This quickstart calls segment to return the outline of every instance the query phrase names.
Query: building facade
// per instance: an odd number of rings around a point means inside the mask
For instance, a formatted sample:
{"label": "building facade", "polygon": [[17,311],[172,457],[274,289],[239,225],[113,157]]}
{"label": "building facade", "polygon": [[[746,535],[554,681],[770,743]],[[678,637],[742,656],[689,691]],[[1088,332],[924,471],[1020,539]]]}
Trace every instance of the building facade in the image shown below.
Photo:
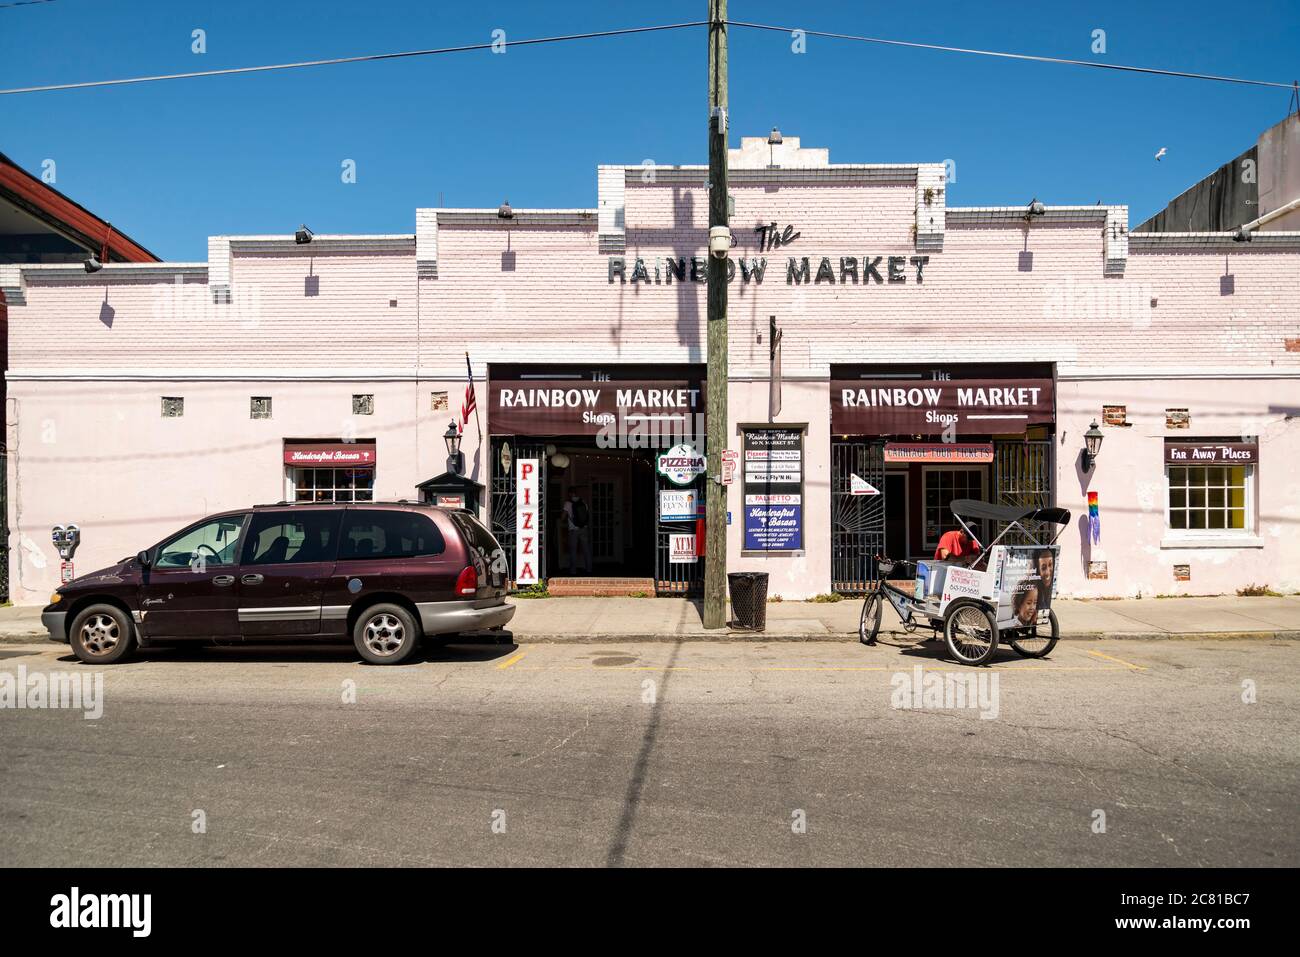
{"label": "building facade", "polygon": [[[503,540],[518,582],[609,576],[644,583],[658,594],[690,593],[702,579],[700,516],[706,344],[707,167],[600,166],[595,209],[416,209],[413,235],[212,237],[206,263],[112,264],[96,274],[60,265],[0,266],[11,315],[8,421],[12,592],[16,602],[43,602],[60,575],[49,527],[74,521],[83,531],[78,570],[102,566],[152,544],[207,511],[278,500],[414,499],[448,468],[447,423],[461,418],[469,362],[477,401],[460,440],[471,501]],[[951,523],[946,504],[955,497],[1068,507],[1075,517],[1062,538],[1061,594],[1093,596],[1224,593],[1252,585],[1300,588],[1300,486],[1294,465],[1300,450],[1300,233],[1274,230],[1238,244],[1226,233],[1129,233],[1126,206],[949,206],[943,164],[830,164],[828,152],[748,137],[731,154],[732,247],[729,270],[728,569],[769,571],[769,593],[790,598],[860,590],[875,572],[875,555],[925,556]],[[1095,421],[1105,438],[1091,469],[1084,470],[1084,435]],[[586,523],[577,537],[568,531],[575,491]]]}
{"label": "building facade", "polygon": [[[57,179],[57,170],[53,160],[45,160],[40,178],[30,174],[7,156],[0,152],[0,268],[39,264],[92,264],[107,262],[157,262],[157,257],[106,222],[54,188],[51,183]],[[8,600],[9,529],[0,527],[0,601]],[[0,288],[0,369],[8,369],[8,304],[4,291]],[[0,503],[7,510],[8,492],[3,475],[0,475]],[[0,403],[8,406],[5,380],[0,380]],[[8,472],[2,466],[8,450],[0,448],[0,472]]]}

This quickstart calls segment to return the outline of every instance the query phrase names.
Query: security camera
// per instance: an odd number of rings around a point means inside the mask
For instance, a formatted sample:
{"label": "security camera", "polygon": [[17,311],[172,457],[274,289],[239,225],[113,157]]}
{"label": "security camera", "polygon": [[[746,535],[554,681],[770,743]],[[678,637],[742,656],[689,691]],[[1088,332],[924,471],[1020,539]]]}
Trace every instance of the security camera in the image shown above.
{"label": "security camera", "polygon": [[709,229],[709,249],[711,254],[716,257],[722,259],[727,257],[731,244],[731,234],[729,228],[724,226],[714,226]]}

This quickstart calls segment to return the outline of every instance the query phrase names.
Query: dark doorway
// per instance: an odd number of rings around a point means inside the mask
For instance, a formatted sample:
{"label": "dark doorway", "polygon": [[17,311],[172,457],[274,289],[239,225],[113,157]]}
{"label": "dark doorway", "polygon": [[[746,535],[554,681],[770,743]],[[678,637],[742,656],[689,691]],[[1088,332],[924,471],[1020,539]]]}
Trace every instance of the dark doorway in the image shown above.
{"label": "dark doorway", "polygon": [[[655,488],[653,451],[648,449],[599,449],[594,438],[577,437],[549,439],[548,450],[554,448],[548,460],[545,526],[553,532],[547,536],[547,566],[552,576],[653,577],[655,566]],[[573,491],[585,506],[587,522],[584,543],[582,533],[572,536],[564,504],[571,501]],[[588,546],[591,562],[587,565]]]}
{"label": "dark doorway", "polygon": [[885,478],[885,555],[891,559],[900,560],[908,558],[910,553],[908,527],[909,514],[908,501],[908,472],[888,472]]}

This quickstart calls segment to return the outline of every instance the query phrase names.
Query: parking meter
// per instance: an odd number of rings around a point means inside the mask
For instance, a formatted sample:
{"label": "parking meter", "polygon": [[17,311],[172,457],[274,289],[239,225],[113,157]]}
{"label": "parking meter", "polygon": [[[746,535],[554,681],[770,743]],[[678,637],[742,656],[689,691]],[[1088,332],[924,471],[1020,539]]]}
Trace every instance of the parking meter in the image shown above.
{"label": "parking meter", "polygon": [[78,526],[74,524],[67,525],[57,525],[52,528],[52,540],[61,559],[61,578],[64,583],[71,581],[74,576],[72,561],[80,541],[80,531]]}

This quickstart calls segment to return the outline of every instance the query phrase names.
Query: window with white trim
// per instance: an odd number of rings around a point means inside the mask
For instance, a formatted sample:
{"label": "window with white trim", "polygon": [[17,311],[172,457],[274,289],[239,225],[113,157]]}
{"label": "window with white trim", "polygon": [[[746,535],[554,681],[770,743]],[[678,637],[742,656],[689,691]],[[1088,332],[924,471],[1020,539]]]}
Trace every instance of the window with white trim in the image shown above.
{"label": "window with white trim", "polygon": [[292,500],[300,502],[373,502],[374,468],[307,468],[299,467],[289,469],[293,488]]}
{"label": "window with white trim", "polygon": [[1253,534],[1254,465],[1166,465],[1168,483],[1167,506],[1167,527],[1172,533],[1193,535],[1236,534]]}
{"label": "window with white trim", "polygon": [[[945,531],[960,528],[951,511],[951,502],[955,499],[984,500],[984,468],[977,466],[949,468],[926,467],[923,472],[923,484],[924,504],[923,509],[924,527],[923,544],[927,552],[932,552],[937,546],[939,538]],[[980,523],[971,526],[977,533],[981,531]]]}

